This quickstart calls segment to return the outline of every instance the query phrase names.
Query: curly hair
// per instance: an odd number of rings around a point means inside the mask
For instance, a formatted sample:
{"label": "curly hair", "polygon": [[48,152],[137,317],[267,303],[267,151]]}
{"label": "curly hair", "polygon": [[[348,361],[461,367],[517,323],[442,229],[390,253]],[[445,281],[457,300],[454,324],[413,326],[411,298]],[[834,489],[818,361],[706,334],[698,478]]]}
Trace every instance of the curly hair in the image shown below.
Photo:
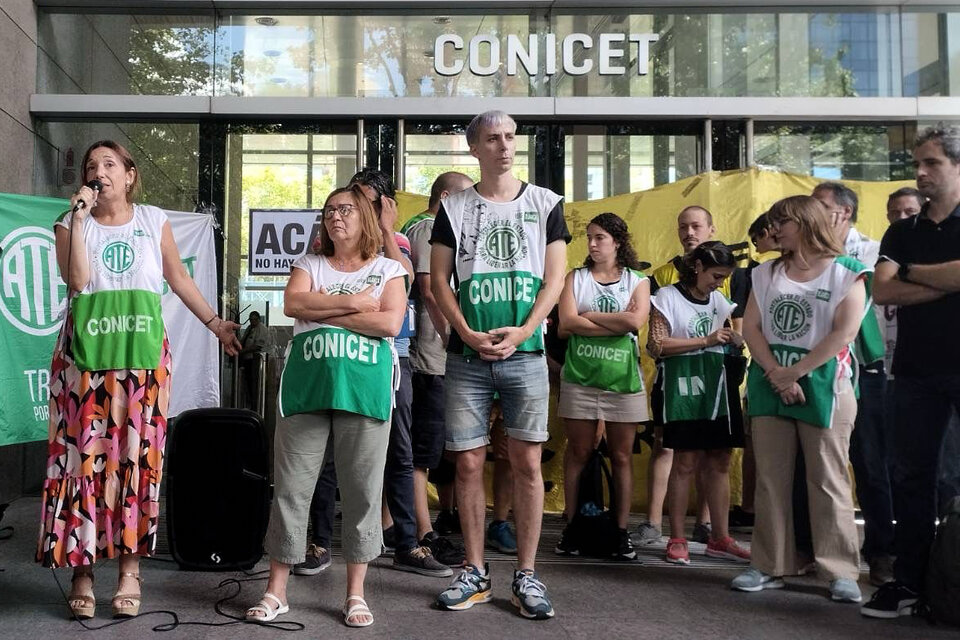
{"label": "curly hair", "polygon": [[[616,259],[618,267],[631,269],[637,271],[643,270],[641,264],[631,243],[631,237],[626,223],[622,218],[611,212],[604,212],[594,217],[589,224],[595,224],[612,236],[614,242],[618,244]],[[593,258],[588,255],[583,263],[585,267],[592,268],[594,264]]]}
{"label": "curly hair", "polygon": [[701,244],[683,256],[678,265],[679,282],[685,286],[692,286],[696,283],[697,275],[696,264],[699,260],[705,270],[716,267],[736,268],[736,258],[731,247],[719,241],[708,241]]}

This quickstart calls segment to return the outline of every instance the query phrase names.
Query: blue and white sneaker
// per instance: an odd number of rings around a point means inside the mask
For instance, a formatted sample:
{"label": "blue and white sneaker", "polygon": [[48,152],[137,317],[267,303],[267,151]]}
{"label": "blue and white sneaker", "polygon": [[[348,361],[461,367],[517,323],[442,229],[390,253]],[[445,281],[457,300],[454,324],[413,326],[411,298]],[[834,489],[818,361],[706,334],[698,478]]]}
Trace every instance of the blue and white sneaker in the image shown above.
{"label": "blue and white sneaker", "polygon": [[439,595],[436,602],[438,607],[445,610],[456,611],[469,609],[475,604],[488,602],[492,599],[491,582],[489,575],[489,565],[484,565],[484,572],[481,574],[477,567],[467,564],[450,586]]}
{"label": "blue and white sneaker", "polygon": [[486,536],[486,543],[487,547],[505,554],[517,554],[517,544],[515,534],[507,521],[492,521],[487,529]]}
{"label": "blue and white sneaker", "polygon": [[515,571],[512,586],[512,603],[518,607],[521,615],[526,618],[539,620],[552,618],[555,614],[545,586],[538,578],[536,573],[531,569]]}

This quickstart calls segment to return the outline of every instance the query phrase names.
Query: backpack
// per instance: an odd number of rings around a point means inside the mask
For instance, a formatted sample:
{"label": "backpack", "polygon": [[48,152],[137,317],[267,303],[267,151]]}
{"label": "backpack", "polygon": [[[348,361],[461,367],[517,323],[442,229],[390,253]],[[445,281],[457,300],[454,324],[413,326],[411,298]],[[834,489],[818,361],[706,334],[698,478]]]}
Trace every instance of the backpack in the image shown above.
{"label": "backpack", "polygon": [[584,467],[579,481],[577,508],[565,533],[575,544],[583,556],[609,558],[616,554],[619,546],[618,530],[612,511],[604,509],[604,481],[608,489],[611,504],[616,503],[611,473],[601,449],[596,449]]}
{"label": "backpack", "polygon": [[960,496],[955,496],[948,503],[941,516],[930,555],[925,588],[925,602],[933,619],[939,623],[960,626]]}

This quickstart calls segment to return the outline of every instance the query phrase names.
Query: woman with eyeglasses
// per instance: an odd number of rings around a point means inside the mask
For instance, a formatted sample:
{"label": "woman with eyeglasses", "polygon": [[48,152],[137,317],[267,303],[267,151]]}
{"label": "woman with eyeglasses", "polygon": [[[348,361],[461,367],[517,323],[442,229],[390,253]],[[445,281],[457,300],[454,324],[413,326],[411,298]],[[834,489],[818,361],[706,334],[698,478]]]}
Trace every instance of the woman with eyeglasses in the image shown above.
{"label": "woman with eyeglasses", "polygon": [[653,299],[647,349],[658,361],[658,370],[652,396],[652,405],[656,418],[663,426],[663,445],[675,451],[668,487],[671,534],[666,551],[666,561],[677,564],[689,564],[689,546],[683,534],[688,505],[690,484],[698,467],[702,469],[707,503],[713,519],[710,538],[706,547],[706,556],[749,562],[750,551],[739,545],[728,533],[729,490],[729,466],[732,448],[743,446],[743,426],[739,411],[731,410],[724,363],[726,353],[742,348],[743,338],[729,326],[735,305],[718,290],[735,269],[736,260],[730,248],[721,242],[709,241],[701,244],[684,256],[680,264],[680,282],[661,288]]}
{"label": "woman with eyeglasses", "polygon": [[370,626],[374,620],[364,598],[364,580],[368,562],[380,555],[382,540],[380,513],[383,472],[389,439],[393,392],[397,381],[396,354],[391,340],[400,330],[406,307],[404,268],[396,261],[378,255],[383,240],[373,208],[358,186],[336,190],[326,199],[317,249],[295,261],[284,295],[284,313],[295,319],[294,336],[288,347],[280,387],[274,449],[275,494],[264,546],[271,559],[269,580],[262,600],[246,612],[246,619],[263,623],[289,611],[286,587],[291,566],[304,561],[307,517],[316,481],[322,467],[328,441],[332,443],[343,511],[343,550],[347,565],[347,594],[343,608],[344,623],[352,627]]}
{"label": "woman with eyeglasses", "polygon": [[797,448],[802,451],[805,463],[814,554],[819,574],[828,578],[831,599],[840,602],[860,602],[858,536],[854,518],[848,452],[857,409],[852,382],[855,366],[851,350],[867,308],[866,279],[871,269],[843,254],[843,247],[834,232],[828,211],[818,200],[808,196],[794,196],[775,202],[768,215],[772,234],[781,247],[782,257],[758,266],[752,273],[753,289],[745,312],[744,333],[753,359],[748,376],[747,393],[757,471],[756,516],[752,542],[752,567],[732,581],[732,589],[751,592],[784,587],[782,576],[798,574],[791,496]]}

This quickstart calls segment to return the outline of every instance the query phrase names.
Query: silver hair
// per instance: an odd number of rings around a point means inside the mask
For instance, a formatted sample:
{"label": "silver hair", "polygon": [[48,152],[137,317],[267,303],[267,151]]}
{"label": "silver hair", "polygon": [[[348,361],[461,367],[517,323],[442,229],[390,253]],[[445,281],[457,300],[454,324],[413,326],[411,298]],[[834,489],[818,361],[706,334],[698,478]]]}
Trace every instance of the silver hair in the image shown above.
{"label": "silver hair", "polygon": [[508,122],[512,123],[516,128],[516,123],[510,115],[502,111],[496,110],[491,110],[475,116],[467,127],[465,133],[468,144],[471,145],[476,144],[479,140],[480,134],[483,129],[499,125]]}
{"label": "silver hair", "polygon": [[933,141],[940,145],[945,155],[950,159],[953,164],[960,164],[960,126],[954,125],[947,125],[942,121],[925,129],[917,134],[914,143],[914,149],[928,142]]}
{"label": "silver hair", "polygon": [[815,187],[814,192],[819,191],[830,191],[836,204],[842,207],[850,207],[852,212],[850,220],[855,223],[857,222],[858,208],[859,203],[857,194],[853,190],[839,182],[822,182]]}

